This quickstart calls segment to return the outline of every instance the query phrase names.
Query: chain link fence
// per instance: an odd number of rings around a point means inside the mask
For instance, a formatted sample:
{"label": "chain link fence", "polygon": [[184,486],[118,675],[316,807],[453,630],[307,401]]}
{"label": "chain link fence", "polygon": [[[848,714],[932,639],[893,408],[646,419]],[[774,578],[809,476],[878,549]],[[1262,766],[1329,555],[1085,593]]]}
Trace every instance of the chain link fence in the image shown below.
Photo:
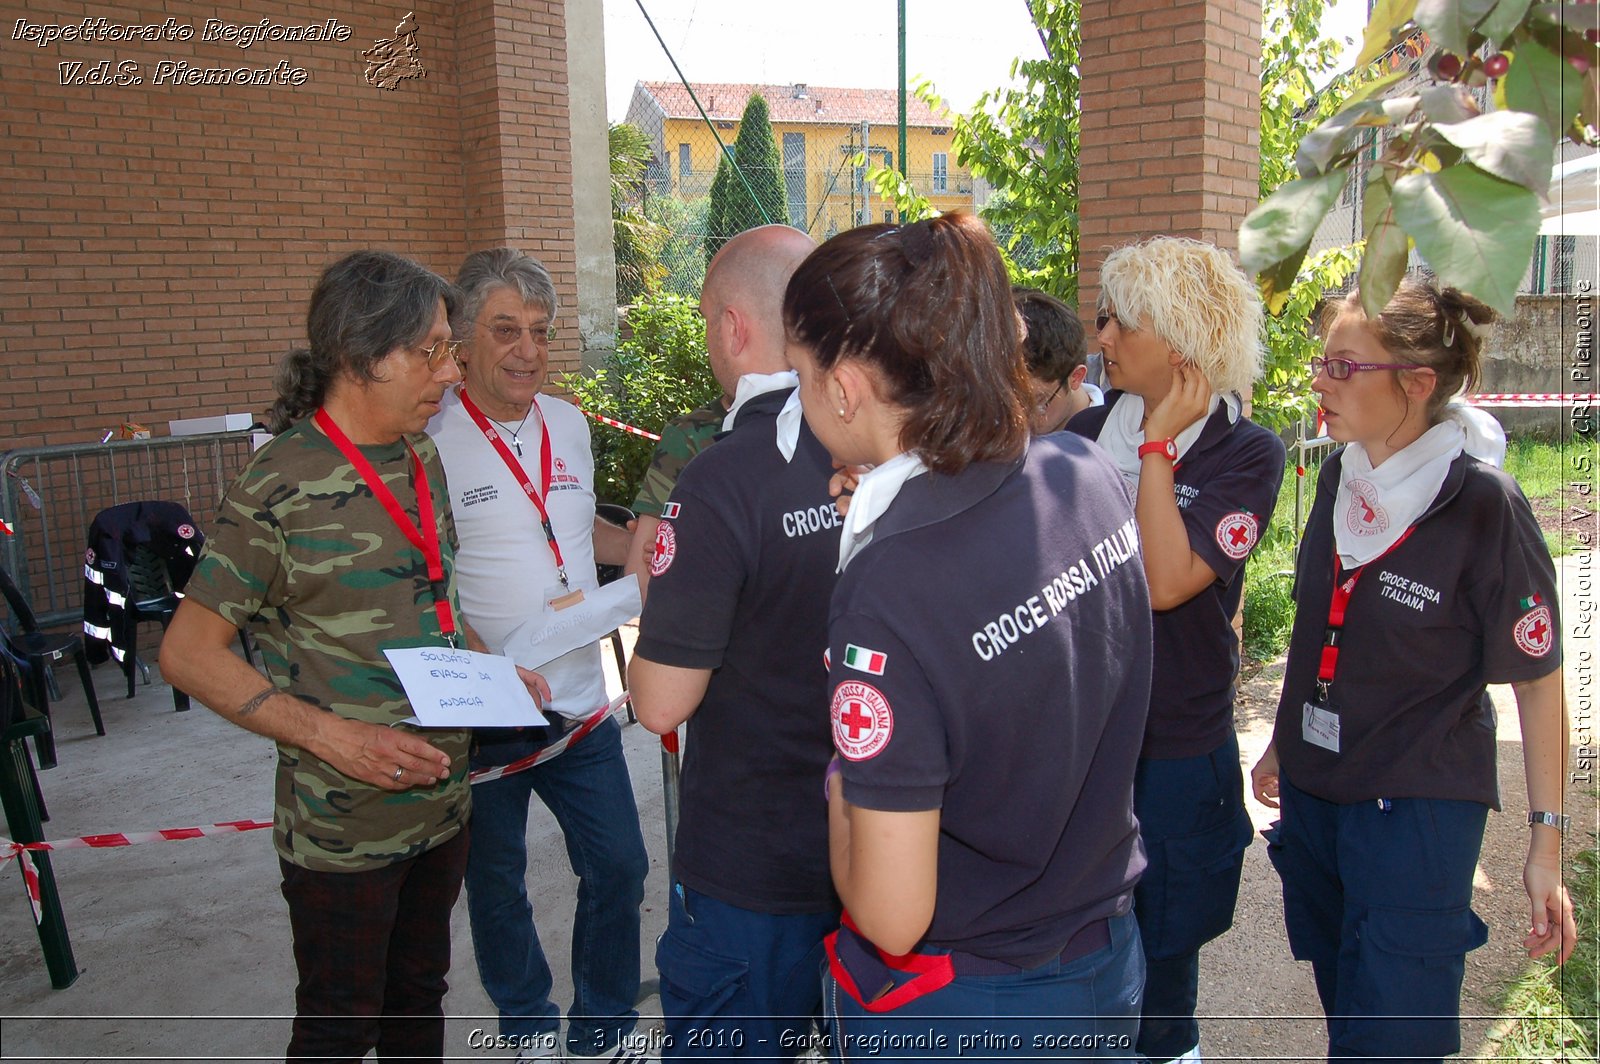
{"label": "chain link fence", "polygon": [[635,84],[625,121],[640,132],[648,152],[641,158],[626,201],[640,223],[638,235],[617,249],[622,303],[655,290],[697,298],[708,257],[727,237],[755,225],[778,222],[801,228],[819,241],[857,225],[894,219],[894,204],[878,193],[868,177],[873,168],[902,169],[909,184],[941,210],[982,206],[983,189],[955,160],[949,118],[913,95],[908,97],[903,160],[898,115],[898,93],[892,89],[787,84],[641,81]]}

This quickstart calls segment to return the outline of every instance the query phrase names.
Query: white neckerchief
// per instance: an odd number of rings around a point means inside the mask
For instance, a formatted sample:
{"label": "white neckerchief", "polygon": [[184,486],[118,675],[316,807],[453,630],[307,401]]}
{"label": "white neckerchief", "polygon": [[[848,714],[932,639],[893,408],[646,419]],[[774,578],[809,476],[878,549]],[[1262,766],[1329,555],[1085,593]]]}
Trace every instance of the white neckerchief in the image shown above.
{"label": "white neckerchief", "polygon": [[802,413],[798,393],[799,375],[793,370],[767,374],[746,374],[740,377],[736,385],[734,400],[722,423],[722,431],[731,431],[744,404],[760,395],[785,388],[795,389],[779,413],[777,428],[777,445],[786,462],[792,460],[797,444]]}
{"label": "white neckerchief", "polygon": [[[1141,425],[1146,411],[1143,397],[1124,392],[1112,407],[1103,425],[1097,441],[1109,454],[1132,494],[1137,497],[1141,468],[1141,462],[1136,449],[1147,441]],[[1182,459],[1203,431],[1210,418],[1224,398],[1213,393],[1206,414],[1181,431],[1175,438],[1178,460]],[[1242,408],[1238,396],[1231,394],[1225,398],[1230,423],[1237,421]]]}
{"label": "white neckerchief", "polygon": [[1341,564],[1348,568],[1363,565],[1389,550],[1420,517],[1439,492],[1452,461],[1464,451],[1465,432],[1454,419],[1436,425],[1374,469],[1363,445],[1352,442],[1344,449],[1334,510],[1335,545]]}
{"label": "white neckerchief", "polygon": [[861,475],[851,499],[841,532],[838,570],[843,571],[853,557],[871,542],[874,524],[887,510],[906,482],[928,470],[916,452],[903,452]]}
{"label": "white neckerchief", "polygon": [[1503,469],[1507,446],[1505,430],[1495,417],[1482,409],[1469,405],[1461,399],[1454,399],[1446,405],[1443,412],[1445,417],[1460,424],[1465,434],[1464,448],[1467,454],[1483,462]]}
{"label": "white neckerchief", "polygon": [[1083,381],[1079,386],[1085,393],[1089,400],[1089,406],[1103,406],[1105,401],[1104,393],[1100,387]]}

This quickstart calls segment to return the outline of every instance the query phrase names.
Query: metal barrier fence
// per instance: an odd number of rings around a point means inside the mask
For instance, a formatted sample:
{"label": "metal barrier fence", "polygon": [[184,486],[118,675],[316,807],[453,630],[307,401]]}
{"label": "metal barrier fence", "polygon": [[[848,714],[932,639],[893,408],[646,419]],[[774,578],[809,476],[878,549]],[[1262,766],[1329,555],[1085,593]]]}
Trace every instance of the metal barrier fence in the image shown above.
{"label": "metal barrier fence", "polygon": [[251,432],[236,431],[138,440],[26,448],[0,452],[0,518],[14,533],[0,536],[0,559],[30,600],[42,626],[77,623],[82,617],[83,558],[89,526],[101,510],[124,502],[162,499],[183,504],[203,528],[213,520],[223,493],[251,455]]}

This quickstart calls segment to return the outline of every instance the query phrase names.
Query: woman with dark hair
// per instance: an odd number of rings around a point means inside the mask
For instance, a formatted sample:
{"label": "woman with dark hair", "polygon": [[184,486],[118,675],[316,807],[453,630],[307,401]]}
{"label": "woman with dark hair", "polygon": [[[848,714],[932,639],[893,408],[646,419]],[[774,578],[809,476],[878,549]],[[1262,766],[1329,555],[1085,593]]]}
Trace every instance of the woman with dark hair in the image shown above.
{"label": "woman with dark hair", "polygon": [[806,419],[839,464],[867,467],[849,504],[841,539],[842,574],[831,604],[828,651],[835,760],[827,776],[832,874],[845,908],[844,927],[830,940],[827,997],[835,1049],[842,1057],[1077,1052],[1126,1055],[1135,1030],[1142,970],[1130,896],[1143,862],[1131,809],[1132,779],[1147,698],[1150,657],[1149,609],[1131,511],[1113,468],[1093,447],[1065,434],[1030,441],[1020,326],[999,252],[978,219],[959,213],[900,227],[866,226],[830,239],[801,265],[786,290],[784,318]]}
{"label": "woman with dark hair", "polygon": [[1231,927],[1244,858],[1254,832],[1244,805],[1243,776],[1232,717],[1240,646],[1232,623],[1241,602],[1245,563],[1273,514],[1286,457],[1281,441],[1243,415],[1243,402],[1260,367],[1261,303],[1251,282],[1225,252],[1210,243],[1164,236],[1116,249],[1103,263],[1097,327],[1110,385],[1105,405],[1076,415],[1067,429],[1098,441],[1120,470],[1133,494],[1153,607],[1157,664],[1135,786],[1135,809],[1149,862],[1134,898],[1146,963],[1146,984],[1138,1051],[1151,1062],[1200,1060],[1197,1005],[1200,947]]}
{"label": "woman with dark hair", "polygon": [[[358,251],[329,266],[315,287],[307,320],[308,346],[290,354],[280,370],[271,439],[229,488],[161,650],[164,676],[228,720],[277,742],[274,833],[299,978],[289,1059],[359,1059],[376,1046],[379,1059],[443,1059],[443,1000],[450,961],[450,913],[461,887],[468,851],[468,732],[464,729],[413,730],[413,710],[383,652],[394,649],[476,644],[455,595],[455,537],[442,465],[423,430],[459,374],[448,316],[457,299],[451,285],[415,263],[386,252]],[[268,681],[230,650],[239,628],[248,628],[261,649]],[[523,677],[547,699],[549,691],[528,672]]]}
{"label": "woman with dark hair", "polygon": [[1314,382],[1330,436],[1344,444],[1322,466],[1295,577],[1296,615],[1272,743],[1251,773],[1256,799],[1282,812],[1269,837],[1269,852],[1282,880],[1287,933],[1295,957],[1310,960],[1328,1023],[1329,1057],[1437,1060],[1460,1049],[1459,1002],[1466,953],[1487,941],[1487,928],[1471,909],[1474,873],[1489,808],[1497,808],[1496,716],[1485,685],[1511,683],[1521,717],[1530,835],[1524,875],[1532,926],[1523,943],[1532,958],[1555,951],[1564,962],[1575,944],[1574,915],[1562,881],[1563,785],[1568,740],[1554,568],[1537,522],[1513,478],[1475,458],[1451,399],[1476,380],[1483,334],[1493,311],[1468,295],[1407,278],[1377,318],[1367,318],[1354,291],[1324,313],[1325,356],[1313,359]]}

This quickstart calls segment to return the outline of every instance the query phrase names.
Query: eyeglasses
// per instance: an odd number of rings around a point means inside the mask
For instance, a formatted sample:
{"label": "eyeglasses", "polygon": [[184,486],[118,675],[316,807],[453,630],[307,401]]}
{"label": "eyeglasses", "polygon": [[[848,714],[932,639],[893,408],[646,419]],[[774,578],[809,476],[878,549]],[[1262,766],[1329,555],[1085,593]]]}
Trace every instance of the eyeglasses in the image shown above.
{"label": "eyeglasses", "polygon": [[487,329],[496,343],[505,346],[509,346],[519,343],[524,332],[529,334],[536,347],[547,347],[551,336],[551,328],[547,325],[528,327],[502,322],[491,324],[478,323],[480,327]]}
{"label": "eyeglasses", "polygon": [[1374,370],[1426,370],[1431,367],[1402,364],[1365,363],[1337,357],[1330,358],[1319,356],[1310,358],[1310,364],[1313,374],[1325,373],[1331,380],[1346,380],[1355,372]]}
{"label": "eyeglasses", "polygon": [[1095,320],[1097,332],[1105,330],[1110,323],[1115,322],[1121,332],[1126,332],[1138,331],[1133,327],[1129,327],[1116,313],[1100,310]]}
{"label": "eyeglasses", "polygon": [[1050,405],[1061,391],[1064,386],[1064,382],[1058,382],[1055,388],[1047,396],[1042,399],[1035,397],[1035,413],[1042,415],[1047,411]]}
{"label": "eyeglasses", "polygon": [[447,358],[459,364],[459,353],[466,341],[450,340],[439,340],[433,344],[419,349],[426,359],[427,368],[431,371],[437,371],[444,363]]}

